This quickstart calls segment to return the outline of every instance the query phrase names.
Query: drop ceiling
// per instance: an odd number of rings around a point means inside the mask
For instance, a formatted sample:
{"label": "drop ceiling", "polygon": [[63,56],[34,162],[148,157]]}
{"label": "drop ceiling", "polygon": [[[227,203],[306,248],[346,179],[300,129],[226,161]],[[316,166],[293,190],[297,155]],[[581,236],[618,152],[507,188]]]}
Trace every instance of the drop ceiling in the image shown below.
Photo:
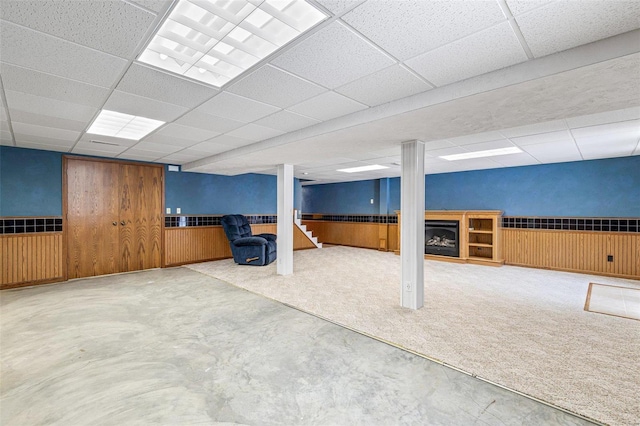
{"label": "drop ceiling", "polygon": [[[330,18],[220,88],[160,70],[137,60],[178,0],[88,0],[83,2],[0,0],[0,145],[182,165],[183,171],[232,175],[253,172],[274,174],[278,163],[294,164],[295,175],[311,184],[400,176],[400,144],[408,140],[423,140],[426,145],[426,170],[427,174],[640,155],[640,1],[503,0],[471,1],[393,0],[307,0]],[[167,122],[140,141],[87,134],[87,130],[102,109]],[[518,146],[522,153],[447,162],[440,156]],[[387,169],[347,174],[336,170],[375,164],[384,165]]]}

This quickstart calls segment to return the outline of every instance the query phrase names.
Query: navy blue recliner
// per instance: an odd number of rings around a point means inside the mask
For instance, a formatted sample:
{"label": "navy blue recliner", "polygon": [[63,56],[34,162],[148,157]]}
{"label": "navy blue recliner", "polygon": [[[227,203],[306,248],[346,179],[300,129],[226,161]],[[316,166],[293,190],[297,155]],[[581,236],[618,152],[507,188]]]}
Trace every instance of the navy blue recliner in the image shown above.
{"label": "navy blue recliner", "polygon": [[262,266],[267,265],[274,261],[277,255],[276,235],[267,233],[253,236],[250,225],[247,218],[242,215],[224,215],[221,220],[224,231],[229,241],[234,260],[238,264]]}

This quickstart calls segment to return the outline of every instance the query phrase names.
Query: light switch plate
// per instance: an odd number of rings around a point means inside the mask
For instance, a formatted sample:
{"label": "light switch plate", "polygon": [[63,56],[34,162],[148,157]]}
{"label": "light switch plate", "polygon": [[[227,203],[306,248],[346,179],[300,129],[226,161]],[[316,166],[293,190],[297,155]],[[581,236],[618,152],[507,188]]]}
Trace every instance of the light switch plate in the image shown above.
{"label": "light switch plate", "polygon": [[180,214],[181,212],[181,208],[176,208],[176,214]]}
{"label": "light switch plate", "polygon": [[166,208],[166,214],[171,214],[171,208]]}

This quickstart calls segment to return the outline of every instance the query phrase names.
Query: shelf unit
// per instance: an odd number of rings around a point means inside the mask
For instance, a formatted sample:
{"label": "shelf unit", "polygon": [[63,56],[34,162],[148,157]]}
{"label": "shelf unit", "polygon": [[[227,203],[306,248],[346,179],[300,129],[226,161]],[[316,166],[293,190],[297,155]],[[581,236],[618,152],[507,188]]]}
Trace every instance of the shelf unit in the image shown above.
{"label": "shelf unit", "polygon": [[499,232],[500,228],[499,223],[502,212],[467,212],[466,216],[467,242],[467,258],[470,263],[495,264],[501,265],[505,262],[502,258]]}
{"label": "shelf unit", "polygon": [[[500,226],[502,211],[493,210],[489,211],[442,211],[426,210],[424,219],[437,220],[459,220],[459,258],[427,254],[424,258],[459,263],[470,263],[497,266],[504,264],[502,256]],[[401,221],[401,212],[397,211],[399,225]],[[400,239],[400,226],[398,227],[398,242]],[[398,249],[395,254],[400,254]]]}

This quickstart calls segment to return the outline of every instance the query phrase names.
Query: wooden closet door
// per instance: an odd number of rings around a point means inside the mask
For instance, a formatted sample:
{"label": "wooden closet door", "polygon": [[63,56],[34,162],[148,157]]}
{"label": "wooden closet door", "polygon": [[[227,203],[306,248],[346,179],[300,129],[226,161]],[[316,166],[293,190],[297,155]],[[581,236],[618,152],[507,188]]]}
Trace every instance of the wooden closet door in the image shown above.
{"label": "wooden closet door", "polygon": [[115,273],[120,271],[119,256],[119,211],[118,184],[120,169],[120,164],[74,159],[66,159],[66,216],[67,238],[67,273],[69,279]]}
{"label": "wooden closet door", "polygon": [[161,237],[163,216],[162,211],[163,207],[162,194],[162,168],[153,166],[127,165],[122,164],[120,168],[120,266],[121,272],[161,267]]}

